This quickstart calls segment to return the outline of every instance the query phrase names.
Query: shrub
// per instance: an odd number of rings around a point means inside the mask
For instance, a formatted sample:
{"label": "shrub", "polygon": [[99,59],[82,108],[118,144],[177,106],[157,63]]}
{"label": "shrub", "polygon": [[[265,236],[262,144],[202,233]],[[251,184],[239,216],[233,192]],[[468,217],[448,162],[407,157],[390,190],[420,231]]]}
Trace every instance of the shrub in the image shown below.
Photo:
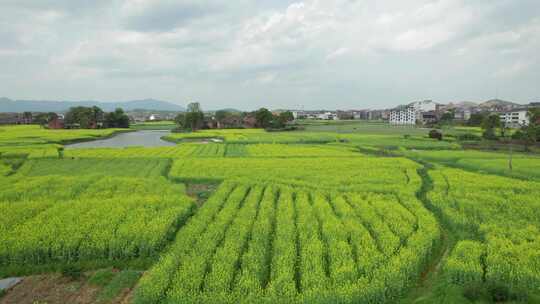
{"label": "shrub", "polygon": [[486,139],[492,140],[496,140],[497,138],[496,133],[495,135],[495,130],[492,128],[488,128],[490,129],[486,129],[483,133],[483,137]]}
{"label": "shrub", "polygon": [[62,267],[61,272],[62,276],[75,280],[80,278],[82,274],[82,270],[79,266],[71,265],[66,265]]}
{"label": "shrub", "polygon": [[473,282],[465,286],[463,290],[463,296],[472,302],[479,300],[483,291],[482,286],[478,283]]}
{"label": "shrub", "polygon": [[438,140],[442,140],[443,138],[443,134],[437,130],[434,129],[429,132],[429,138],[437,139]]}
{"label": "shrub", "polygon": [[58,158],[63,159],[64,157],[64,147],[59,147],[58,149],[57,147],[58,154]]}
{"label": "shrub", "polygon": [[528,137],[527,136],[522,130],[520,130],[516,131],[513,135],[512,133],[512,139],[519,140],[524,140]]}
{"label": "shrub", "polygon": [[510,294],[509,290],[506,286],[499,284],[494,284],[489,287],[489,293],[491,296],[493,301],[496,302],[505,302],[509,300],[510,298]]}

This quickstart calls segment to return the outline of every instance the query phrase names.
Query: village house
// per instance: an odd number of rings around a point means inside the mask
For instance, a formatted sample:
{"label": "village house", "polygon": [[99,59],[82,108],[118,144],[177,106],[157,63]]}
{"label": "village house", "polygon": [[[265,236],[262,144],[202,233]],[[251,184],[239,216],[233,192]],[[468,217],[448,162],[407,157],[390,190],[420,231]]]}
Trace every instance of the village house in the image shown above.
{"label": "village house", "polygon": [[26,113],[0,113],[0,124],[31,124],[33,120],[33,114],[29,112],[24,112]]}
{"label": "village house", "polygon": [[64,122],[64,118],[62,116],[58,116],[53,118],[48,122],[48,128],[51,129],[63,129],[65,126]]}

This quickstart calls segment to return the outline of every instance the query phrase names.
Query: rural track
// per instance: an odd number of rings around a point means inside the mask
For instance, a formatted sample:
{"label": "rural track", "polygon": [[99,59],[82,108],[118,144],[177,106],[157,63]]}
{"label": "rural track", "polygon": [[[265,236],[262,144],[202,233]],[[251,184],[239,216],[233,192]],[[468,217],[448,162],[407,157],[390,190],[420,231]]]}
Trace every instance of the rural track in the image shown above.
{"label": "rural track", "polygon": [[421,274],[417,283],[414,289],[411,293],[421,291],[420,295],[424,295],[428,293],[433,289],[434,285],[441,273],[440,272],[444,262],[450,253],[452,241],[450,239],[450,232],[445,226],[440,214],[433,205],[426,195],[433,190],[433,182],[430,177],[428,171],[433,168],[432,164],[414,159],[408,158],[420,164],[422,166],[417,171],[422,181],[421,187],[416,194],[417,198],[421,201],[425,208],[431,212],[439,224],[440,234],[440,241],[437,245],[434,252],[424,270]]}

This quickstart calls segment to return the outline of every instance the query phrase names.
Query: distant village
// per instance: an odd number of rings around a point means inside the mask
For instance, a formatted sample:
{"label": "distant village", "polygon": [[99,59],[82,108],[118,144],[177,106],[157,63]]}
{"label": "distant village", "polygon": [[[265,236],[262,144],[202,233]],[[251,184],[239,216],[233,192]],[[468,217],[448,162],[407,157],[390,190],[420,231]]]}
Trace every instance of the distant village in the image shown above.
{"label": "distant village", "polygon": [[[285,109],[271,111],[275,116],[286,111],[291,112],[295,120],[361,120],[385,122],[391,125],[402,126],[433,126],[450,115],[453,122],[466,124],[472,116],[479,113],[498,114],[503,125],[512,128],[519,128],[525,126],[529,123],[527,113],[530,108],[540,107],[540,102],[534,102],[524,105],[502,100],[495,99],[480,103],[466,102],[442,104],[429,100],[416,101],[408,104],[389,109],[373,110],[369,109],[351,110],[309,110]],[[39,124],[42,120],[44,115],[54,115],[54,119],[48,119],[45,125],[51,129],[64,128],[65,113],[60,112],[56,113],[24,112],[22,113],[0,113],[0,124]],[[216,113],[221,111],[209,111],[205,123],[205,128],[220,128],[243,127],[247,128],[255,126],[255,120],[250,113],[237,112],[221,119],[215,119]],[[131,123],[166,121],[173,121],[180,111],[131,110],[126,112]],[[221,112],[234,113],[236,110],[222,110]]]}
{"label": "distant village", "polygon": [[431,126],[441,121],[446,115],[450,115],[453,121],[457,123],[465,123],[470,120],[471,116],[479,113],[498,114],[503,124],[508,127],[517,128],[527,125],[529,121],[527,117],[527,113],[530,108],[540,107],[540,102],[533,102],[527,105],[523,105],[501,100],[495,99],[480,103],[467,102],[442,104],[429,100],[417,101],[391,109],[375,110],[350,110],[324,111],[292,111],[295,119],[338,120],[366,120],[385,121],[392,125],[415,126],[413,125],[427,126]]}

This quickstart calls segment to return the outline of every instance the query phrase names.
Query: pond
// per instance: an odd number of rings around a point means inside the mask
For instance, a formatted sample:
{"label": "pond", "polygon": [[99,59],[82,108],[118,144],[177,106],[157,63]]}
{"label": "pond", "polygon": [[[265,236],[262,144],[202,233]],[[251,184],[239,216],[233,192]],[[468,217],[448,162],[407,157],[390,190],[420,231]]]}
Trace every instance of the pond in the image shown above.
{"label": "pond", "polygon": [[142,147],[150,147],[173,146],[177,144],[162,140],[161,137],[170,133],[169,131],[159,130],[149,130],[143,131],[121,133],[109,138],[67,145],[64,147],[68,148],[112,148],[135,147],[135,146]]}

